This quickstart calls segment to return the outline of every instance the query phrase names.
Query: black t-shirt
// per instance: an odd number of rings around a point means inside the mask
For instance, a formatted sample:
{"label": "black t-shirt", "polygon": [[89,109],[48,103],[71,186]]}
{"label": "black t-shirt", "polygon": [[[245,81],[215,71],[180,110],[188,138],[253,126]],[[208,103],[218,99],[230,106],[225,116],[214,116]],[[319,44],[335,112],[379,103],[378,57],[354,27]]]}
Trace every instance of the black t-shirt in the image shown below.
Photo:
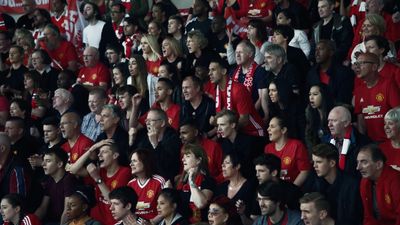
{"label": "black t-shirt", "polygon": [[215,115],[216,113],[215,103],[212,99],[205,95],[204,94],[201,102],[199,106],[195,109],[194,109],[189,101],[185,101],[181,107],[180,118],[181,123],[191,120],[195,121],[195,122],[197,126],[201,132],[207,132],[213,129],[213,126],[209,124],[209,121],[210,117]]}
{"label": "black t-shirt", "polygon": [[331,18],[331,20],[326,24],[321,26],[320,35],[320,40],[324,39],[329,40],[331,39],[332,32],[333,26],[333,18]]}

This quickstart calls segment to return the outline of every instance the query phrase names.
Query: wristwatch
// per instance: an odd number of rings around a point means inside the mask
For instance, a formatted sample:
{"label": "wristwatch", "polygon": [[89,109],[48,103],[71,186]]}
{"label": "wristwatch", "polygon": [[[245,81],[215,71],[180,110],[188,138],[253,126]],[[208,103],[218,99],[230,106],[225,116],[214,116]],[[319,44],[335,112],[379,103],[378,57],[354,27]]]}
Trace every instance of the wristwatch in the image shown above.
{"label": "wristwatch", "polygon": [[103,183],[102,179],[100,178],[96,180],[96,183],[99,184]]}

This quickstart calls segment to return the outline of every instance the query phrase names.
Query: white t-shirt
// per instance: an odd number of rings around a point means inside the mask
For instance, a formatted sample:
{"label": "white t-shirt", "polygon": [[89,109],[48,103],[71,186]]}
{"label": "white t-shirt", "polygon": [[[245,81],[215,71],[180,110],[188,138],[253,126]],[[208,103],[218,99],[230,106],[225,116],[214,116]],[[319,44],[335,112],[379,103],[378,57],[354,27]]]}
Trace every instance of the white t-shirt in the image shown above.
{"label": "white t-shirt", "polygon": [[90,25],[90,24],[85,27],[83,31],[83,42],[88,46],[99,48],[99,46],[101,38],[102,30],[105,24],[105,22],[103,21],[99,21],[94,25]]}

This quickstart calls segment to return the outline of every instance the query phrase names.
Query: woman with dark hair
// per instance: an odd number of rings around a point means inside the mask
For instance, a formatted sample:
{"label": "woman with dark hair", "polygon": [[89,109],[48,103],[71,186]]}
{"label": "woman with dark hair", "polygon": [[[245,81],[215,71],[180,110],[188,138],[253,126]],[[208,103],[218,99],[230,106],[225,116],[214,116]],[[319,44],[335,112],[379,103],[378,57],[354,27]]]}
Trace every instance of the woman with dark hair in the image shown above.
{"label": "woman with dark hair", "polygon": [[212,196],[215,185],[215,181],[210,176],[208,170],[208,157],[201,146],[190,144],[183,145],[182,153],[183,171],[177,182],[177,189],[180,193],[184,205],[188,206],[192,214],[184,215],[188,219],[190,223],[195,223],[206,220],[206,209]]}
{"label": "woman with dark hair", "polygon": [[147,69],[145,60],[142,55],[133,54],[129,60],[129,67],[128,65],[130,75],[127,80],[127,84],[136,87],[140,95],[145,99],[146,103],[146,104],[150,105],[149,102],[149,92],[148,79],[150,79],[151,75],[149,75]]}
{"label": "woman with dark hair", "polygon": [[276,25],[287,25],[293,28],[294,30],[294,35],[290,42],[289,41],[289,46],[300,48],[308,58],[311,49],[310,44],[307,35],[304,31],[299,29],[295,29],[296,26],[295,21],[296,20],[294,15],[290,10],[286,9],[282,9],[278,14],[276,20]]}
{"label": "woman with dark hair", "polygon": [[32,111],[31,104],[25,100],[23,99],[14,99],[11,101],[10,108],[10,115],[13,117],[18,117],[23,119],[24,120],[25,128],[25,132],[35,137],[40,137],[39,129],[36,127],[38,126],[33,118],[31,113]]}
{"label": "woman with dark hair", "polygon": [[172,99],[175,104],[182,104],[183,102],[182,93],[181,80],[179,77],[177,69],[175,66],[168,63],[162,63],[159,68],[158,78],[166,78],[171,80],[174,84],[174,88],[172,96]]}
{"label": "woman with dark hair", "polygon": [[143,149],[139,148],[134,151],[131,156],[131,160],[130,164],[132,173],[134,177],[127,185],[134,189],[138,197],[138,202],[136,208],[136,215],[144,219],[149,220],[153,224],[157,224],[161,220],[161,216],[157,216],[157,197],[163,187],[165,183],[164,178],[160,176],[155,174],[154,169],[155,163],[150,151],[147,149]]}
{"label": "woman with dark hair", "polygon": [[22,197],[17,194],[7,194],[2,198],[1,203],[1,214],[4,222],[3,225],[39,225],[43,224],[41,222],[36,215],[32,214],[25,214],[23,206],[23,202]]}
{"label": "woman with dark hair", "polygon": [[305,108],[303,102],[300,97],[294,94],[292,88],[288,82],[283,79],[278,78],[271,82],[269,86],[269,118],[276,116],[283,116],[289,119],[288,123],[289,133],[288,135],[291,137],[301,139],[303,140],[305,135],[304,133],[305,129],[305,115],[304,117]]}
{"label": "woman with dark hair", "polygon": [[119,88],[124,86],[127,85],[127,79],[129,75],[128,65],[125,63],[117,63],[112,69],[113,78],[112,81],[112,87],[111,87],[108,92],[110,105],[111,104],[115,104],[116,102],[116,97],[117,91]]}
{"label": "woman with dark hair", "polygon": [[[210,225],[242,225],[242,222],[234,204],[230,199],[223,195],[216,197],[211,201],[208,212],[208,221]],[[252,195],[255,192],[251,192]]]}
{"label": "woman with dark hair", "polygon": [[[251,200],[254,196],[255,186],[254,188],[253,184],[242,175],[243,165],[244,165],[242,161],[244,157],[238,153],[231,152],[225,155],[222,165],[222,171],[223,177],[227,181],[217,186],[216,196],[221,195],[227,196],[233,204],[239,203],[241,204],[243,203],[248,206],[251,205]],[[248,216],[250,215],[250,209],[251,208],[247,207],[245,214]]]}
{"label": "woman with dark hair", "polygon": [[333,99],[328,91],[328,86],[322,83],[315,85],[311,86],[309,93],[309,103],[307,107],[305,112],[306,120],[305,141],[308,148],[309,149],[316,145],[320,143],[322,137],[329,134],[328,122],[327,118],[330,111],[333,107]]}
{"label": "woman with dark hair", "polygon": [[276,155],[281,159],[281,173],[280,175],[281,179],[289,181],[298,186],[302,186],[306,178],[311,167],[308,156],[306,148],[302,142],[298,140],[289,138],[288,135],[288,127],[287,120],[280,116],[276,116],[271,119],[267,132],[268,130],[269,139],[271,143],[265,146],[264,152]]}
{"label": "woman with dark hair", "polygon": [[77,224],[86,225],[101,225],[101,223],[93,219],[89,216],[90,210],[95,204],[94,190],[89,185],[84,187],[79,187],[68,199],[66,205],[66,215],[68,222],[63,225],[79,225]]}
{"label": "woman with dark hair", "polygon": [[158,215],[163,218],[162,219],[158,225],[188,225],[186,218],[182,216],[182,205],[179,193],[177,190],[170,188],[166,188],[162,190],[161,191],[158,197],[157,203],[157,207]]}

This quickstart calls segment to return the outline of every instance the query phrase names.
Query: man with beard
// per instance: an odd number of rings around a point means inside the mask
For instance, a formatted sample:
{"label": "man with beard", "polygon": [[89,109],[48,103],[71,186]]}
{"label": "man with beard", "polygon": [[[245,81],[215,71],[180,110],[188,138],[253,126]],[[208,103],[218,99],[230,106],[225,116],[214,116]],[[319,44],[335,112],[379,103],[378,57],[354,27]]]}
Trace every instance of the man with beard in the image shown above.
{"label": "man with beard", "polygon": [[112,27],[111,23],[107,23],[101,20],[100,21],[101,15],[98,7],[95,3],[89,2],[84,2],[81,7],[83,9],[82,12],[83,15],[88,24],[83,31],[83,43],[88,47],[93,47],[98,49],[101,61],[106,62],[105,56],[106,44],[113,44],[118,45],[118,40]]}
{"label": "man with beard", "polygon": [[66,139],[66,143],[61,146],[63,150],[69,154],[69,165],[67,169],[73,174],[78,174],[79,170],[76,165],[74,165],[77,160],[93,145],[93,141],[81,133],[81,120],[78,114],[73,112],[65,113],[61,118],[60,125],[62,136]]}
{"label": "man with beard", "polygon": [[74,46],[69,42],[62,38],[59,28],[53,24],[49,23],[45,27],[43,31],[43,38],[40,44],[42,49],[46,50],[51,58],[55,68],[62,69],[60,70],[68,69],[75,72],[78,68],[78,56]]}
{"label": "man with beard", "polygon": [[210,30],[211,24],[211,19],[209,19],[208,14],[210,10],[210,6],[207,0],[195,0],[193,6],[193,18],[189,21],[187,22],[186,29],[186,33],[187,33],[193,30],[198,30],[203,33],[204,37],[210,37],[211,35],[211,28]]}
{"label": "man with beard", "polygon": [[257,200],[259,204],[261,211],[262,216],[258,217],[253,224],[254,225],[276,224],[287,225],[299,225],[303,224],[301,217],[299,212],[287,209],[285,205],[285,194],[280,184],[272,181],[261,184],[258,188],[257,195]]}

